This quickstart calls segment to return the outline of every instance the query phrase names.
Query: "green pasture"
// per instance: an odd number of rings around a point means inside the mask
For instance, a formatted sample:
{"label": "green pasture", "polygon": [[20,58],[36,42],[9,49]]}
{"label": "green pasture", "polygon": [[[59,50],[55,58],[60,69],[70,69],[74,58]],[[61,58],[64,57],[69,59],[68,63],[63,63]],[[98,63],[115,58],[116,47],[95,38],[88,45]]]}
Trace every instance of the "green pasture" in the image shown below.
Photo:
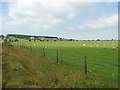
{"label": "green pasture", "polygon": [[43,41],[45,42],[39,41],[31,41],[19,39],[19,42],[14,42],[11,44],[16,45],[25,45],[29,48],[32,47],[32,52],[38,54],[42,57],[43,57],[43,48],[46,47],[45,50],[45,58],[49,59],[47,60],[52,60],[56,61],[57,51],[58,49],[59,62],[60,64],[62,60],[62,64],[67,66],[71,68],[78,69],[79,69],[82,71],[84,71],[84,58],[85,54],[87,56],[88,74],[91,74],[97,79],[105,82],[108,83],[118,84],[118,42],[116,41],[54,41]]}

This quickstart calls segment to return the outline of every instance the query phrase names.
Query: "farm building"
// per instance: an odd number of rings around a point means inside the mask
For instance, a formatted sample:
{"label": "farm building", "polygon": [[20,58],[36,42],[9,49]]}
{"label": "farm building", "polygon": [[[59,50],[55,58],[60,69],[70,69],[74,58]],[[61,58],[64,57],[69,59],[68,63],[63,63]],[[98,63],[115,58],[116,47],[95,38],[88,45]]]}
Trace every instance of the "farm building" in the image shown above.
{"label": "farm building", "polygon": [[34,40],[36,38],[34,37],[30,37],[31,40]]}
{"label": "farm building", "polygon": [[54,40],[58,40],[58,38],[56,37],[44,37],[46,41],[47,40],[54,41]]}
{"label": "farm building", "polygon": [[38,40],[46,40],[44,41],[52,40],[55,41],[53,40],[58,40],[58,37],[45,36],[40,36],[30,35],[26,35],[14,34],[8,34],[7,37],[20,38],[25,39]]}

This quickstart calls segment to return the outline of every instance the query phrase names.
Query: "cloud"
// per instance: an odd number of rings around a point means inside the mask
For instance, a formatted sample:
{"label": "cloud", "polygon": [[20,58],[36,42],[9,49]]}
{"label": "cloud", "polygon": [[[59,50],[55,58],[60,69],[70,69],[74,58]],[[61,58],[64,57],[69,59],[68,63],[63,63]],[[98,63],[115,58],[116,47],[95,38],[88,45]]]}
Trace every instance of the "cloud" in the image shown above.
{"label": "cloud", "polygon": [[45,29],[49,29],[51,27],[48,25],[43,25],[44,30]]}
{"label": "cloud", "polygon": [[[99,17],[98,19],[94,20],[87,20],[83,26],[84,27],[80,26],[83,28],[88,28],[95,29],[99,29],[107,27],[112,27],[110,28],[115,27],[117,27],[118,21],[118,15],[116,14],[113,15],[108,17]],[[78,28],[80,27],[79,25]]]}
{"label": "cloud", "polygon": [[2,21],[3,23],[2,15],[0,13],[0,34],[2,34]]}
{"label": "cloud", "polygon": [[69,19],[73,19],[76,15],[75,13],[71,13],[67,15],[68,20]]}
{"label": "cloud", "polygon": [[75,32],[77,30],[73,27],[67,27],[67,30],[71,32]]}
{"label": "cloud", "polygon": [[26,2],[23,0],[19,0],[16,4],[16,5],[10,7],[10,11],[9,16],[11,19],[10,23],[8,24],[16,24],[14,23],[19,24],[27,24],[31,25],[32,23],[32,25],[37,24],[39,24],[39,26],[46,25],[53,25],[57,24],[61,22],[61,20],[58,16],[57,18],[57,15],[54,15],[55,9],[50,7],[55,7],[50,5],[52,4],[48,5],[50,6],[44,5],[44,2],[39,2],[39,0],[30,0],[32,1],[26,0]]}
{"label": "cloud", "polygon": [[[4,26],[5,27],[4,32],[7,33],[20,33],[27,34],[46,35],[51,35],[65,37],[69,38],[72,37],[80,38],[84,32],[84,34],[87,37],[85,38],[89,38],[88,35],[92,36],[88,33],[93,33],[94,36],[95,30],[96,29],[100,29],[105,30],[105,27],[115,27],[116,25],[116,15],[111,16],[107,17],[98,17],[97,13],[95,12],[99,11],[95,8],[100,6],[92,2],[85,2],[89,0],[87,0],[83,1],[86,3],[82,3],[84,2],[80,0],[14,0],[17,2],[13,3],[10,3],[9,8],[9,12],[7,16],[4,21],[5,21]],[[93,19],[93,17],[97,18],[99,19]],[[78,27],[78,23],[80,24]]]}
{"label": "cloud", "polygon": [[18,0],[16,4],[17,5],[12,5],[10,6],[9,15],[7,15],[11,18],[10,22],[7,23],[11,25],[27,24],[29,23],[31,25],[38,24],[38,26],[42,26],[47,25],[52,26],[62,23],[64,23],[65,19],[64,21],[64,16],[69,19],[73,19],[75,17],[76,13],[81,11],[81,13],[84,9],[86,10],[91,9],[89,8],[93,6],[89,3],[82,3],[78,2],[78,3],[73,2],[75,3],[66,2],[63,0],[60,1],[56,0],[29,0],[31,1],[27,0]]}
{"label": "cloud", "polygon": [[[118,2],[120,0],[84,0],[84,2]],[[71,2],[83,2],[83,0],[51,0],[55,2],[61,1],[60,2],[62,1]],[[1,2],[14,2],[19,0],[1,0]],[[52,1],[46,0],[43,1],[44,0],[39,0],[44,2],[50,1],[48,2],[50,3]]]}
{"label": "cloud", "polygon": [[81,30],[85,27],[82,26],[78,26],[78,29]]}

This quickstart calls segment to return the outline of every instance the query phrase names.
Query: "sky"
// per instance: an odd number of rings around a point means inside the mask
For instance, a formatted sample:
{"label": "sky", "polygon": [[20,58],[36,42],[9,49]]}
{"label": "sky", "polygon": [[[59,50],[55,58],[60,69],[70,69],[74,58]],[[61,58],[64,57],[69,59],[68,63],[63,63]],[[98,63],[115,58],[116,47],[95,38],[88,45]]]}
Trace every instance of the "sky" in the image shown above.
{"label": "sky", "polygon": [[55,36],[63,38],[82,39],[117,39],[118,37],[118,4],[117,0],[106,0],[106,3],[101,0],[94,0],[81,2],[81,0],[0,0],[0,29],[1,27],[0,33],[5,35],[10,33],[19,34],[35,35],[42,36]]}

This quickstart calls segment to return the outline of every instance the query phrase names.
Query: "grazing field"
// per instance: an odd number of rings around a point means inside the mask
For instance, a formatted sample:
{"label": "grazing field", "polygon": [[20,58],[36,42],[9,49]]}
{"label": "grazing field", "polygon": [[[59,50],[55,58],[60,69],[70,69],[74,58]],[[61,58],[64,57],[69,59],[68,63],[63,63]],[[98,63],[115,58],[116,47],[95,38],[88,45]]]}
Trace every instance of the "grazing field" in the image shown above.
{"label": "grazing field", "polygon": [[[30,46],[32,50],[32,53],[35,53],[42,57],[44,56],[44,51],[45,53],[45,58],[49,61],[51,61],[56,62],[57,50],[58,52],[58,59],[60,64],[62,60],[62,65],[65,66],[69,67],[69,68],[77,70],[82,70],[80,71],[84,72],[84,56],[88,57],[87,58],[88,76],[89,74],[91,75],[96,79],[105,83],[114,85],[116,87],[118,84],[118,42],[116,41],[47,41],[43,42],[39,41],[32,41],[24,40],[20,39],[19,42],[15,42],[10,44],[21,46],[26,46],[30,52]],[[46,48],[43,50],[44,46]]]}
{"label": "grazing field", "polygon": [[[12,42],[10,43],[11,45],[4,43],[3,44],[3,86],[6,87],[73,87],[82,87],[80,88],[89,87],[106,87],[111,88],[118,87],[118,42],[116,41],[54,41],[43,41],[45,42],[37,41],[31,41],[20,39],[19,40],[18,42]],[[87,58],[87,66],[88,72],[86,75],[84,72],[84,56],[88,57]],[[9,52],[8,58],[6,58],[6,50],[10,51]],[[58,63],[56,63],[57,55],[58,57]],[[57,53],[58,50],[58,55]]]}

